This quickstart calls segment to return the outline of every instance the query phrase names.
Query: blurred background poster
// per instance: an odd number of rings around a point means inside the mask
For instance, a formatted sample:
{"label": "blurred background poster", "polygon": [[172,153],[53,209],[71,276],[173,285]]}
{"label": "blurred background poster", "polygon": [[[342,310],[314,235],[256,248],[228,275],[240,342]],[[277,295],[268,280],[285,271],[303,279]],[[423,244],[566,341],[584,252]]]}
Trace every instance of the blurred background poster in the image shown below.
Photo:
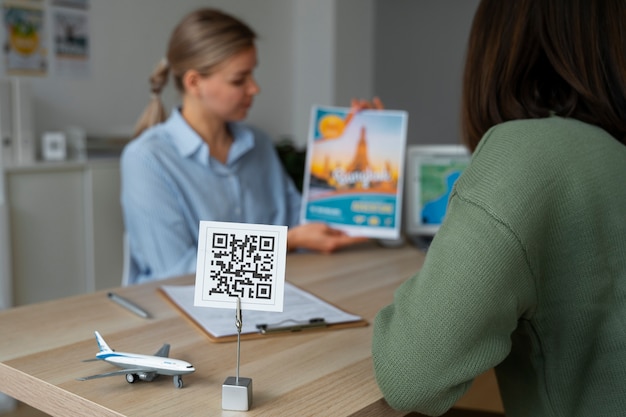
{"label": "blurred background poster", "polygon": [[90,70],[90,44],[88,10],[88,0],[52,0],[53,7],[51,12],[54,37],[53,42],[54,47],[55,70],[58,75],[79,76],[85,76],[89,74]]}
{"label": "blurred background poster", "polygon": [[5,1],[2,7],[2,18],[4,39],[3,52],[3,58],[6,74],[11,75],[46,75],[48,68],[46,44],[45,40],[43,4],[41,0],[19,1]]}

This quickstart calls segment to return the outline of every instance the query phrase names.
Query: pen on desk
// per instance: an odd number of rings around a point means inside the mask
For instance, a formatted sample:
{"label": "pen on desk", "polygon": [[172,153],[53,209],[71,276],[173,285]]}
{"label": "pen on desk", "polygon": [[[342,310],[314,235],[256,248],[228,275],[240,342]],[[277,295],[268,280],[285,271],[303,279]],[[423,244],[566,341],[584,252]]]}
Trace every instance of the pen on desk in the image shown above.
{"label": "pen on desk", "polygon": [[123,297],[109,291],[108,296],[112,301],[134,313],[139,316],[146,319],[150,318],[150,314],[145,310],[129,300]]}
{"label": "pen on desk", "polygon": [[[327,325],[326,321],[322,318],[313,318],[307,321],[301,322],[293,320],[286,320],[282,322],[274,324],[257,324],[256,326],[261,334],[265,334],[283,332],[295,332],[315,328],[326,327]],[[291,322],[296,324],[282,325],[286,322]]]}

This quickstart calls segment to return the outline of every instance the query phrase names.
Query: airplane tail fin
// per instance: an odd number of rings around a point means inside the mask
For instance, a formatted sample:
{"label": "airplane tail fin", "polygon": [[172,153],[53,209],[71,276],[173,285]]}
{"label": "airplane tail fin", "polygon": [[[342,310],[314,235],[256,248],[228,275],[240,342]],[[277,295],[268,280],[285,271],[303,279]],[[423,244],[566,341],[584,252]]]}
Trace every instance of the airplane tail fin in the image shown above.
{"label": "airplane tail fin", "polygon": [[96,340],[101,353],[102,352],[111,352],[113,351],[107,344],[104,339],[100,334],[98,331],[95,331]]}

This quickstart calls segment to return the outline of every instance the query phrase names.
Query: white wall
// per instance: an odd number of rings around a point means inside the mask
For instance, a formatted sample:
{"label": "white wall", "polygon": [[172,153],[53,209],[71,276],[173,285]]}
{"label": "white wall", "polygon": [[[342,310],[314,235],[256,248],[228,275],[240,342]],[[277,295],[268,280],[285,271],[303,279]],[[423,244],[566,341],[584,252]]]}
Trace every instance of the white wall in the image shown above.
{"label": "white wall", "polygon": [[[249,119],[275,134],[280,134],[289,129],[287,121],[291,119],[289,101],[286,96],[288,90],[278,87],[291,77],[290,65],[283,64],[291,61],[290,41],[292,4],[290,0],[223,0],[219,1],[181,0],[174,1],[164,0],[114,0],[98,1],[92,0],[90,12],[92,65],[90,75],[82,78],[59,76],[51,66],[48,76],[32,79],[35,105],[35,118],[37,131],[61,129],[70,124],[82,126],[90,136],[124,136],[130,134],[137,118],[147,103],[149,96],[148,77],[156,63],[164,56],[168,39],[173,28],[183,15],[196,8],[210,6],[232,13],[248,22],[259,34],[260,65],[258,69],[258,76],[263,88],[275,93],[261,95]],[[168,108],[179,102],[174,86],[170,84],[162,96]],[[271,113],[279,116],[268,117]]]}
{"label": "white wall", "polygon": [[334,0],[296,0],[293,12],[293,25],[299,29],[294,31],[293,38],[293,72],[294,76],[291,87],[293,92],[293,122],[292,129],[294,142],[302,145],[306,144],[311,105],[316,104],[329,104],[333,102],[334,80],[334,62],[335,16]]}
{"label": "white wall", "polygon": [[311,109],[311,105],[326,105],[349,106],[351,97],[364,98],[371,98],[373,89],[373,48],[374,0],[295,0],[293,14],[294,38],[293,49],[294,53],[293,68],[293,122],[292,126],[293,140],[303,147],[306,143]]}

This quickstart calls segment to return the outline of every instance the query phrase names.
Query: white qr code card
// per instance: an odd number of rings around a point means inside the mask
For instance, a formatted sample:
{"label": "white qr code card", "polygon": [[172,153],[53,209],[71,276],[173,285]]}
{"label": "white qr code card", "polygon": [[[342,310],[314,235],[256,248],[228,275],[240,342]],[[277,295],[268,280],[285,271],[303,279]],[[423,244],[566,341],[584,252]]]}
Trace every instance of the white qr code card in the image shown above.
{"label": "white qr code card", "polygon": [[282,312],[284,301],[285,267],[287,243],[287,226],[281,226],[208,221],[200,221],[194,301],[194,306],[236,309],[238,296],[243,310],[256,310]]}

